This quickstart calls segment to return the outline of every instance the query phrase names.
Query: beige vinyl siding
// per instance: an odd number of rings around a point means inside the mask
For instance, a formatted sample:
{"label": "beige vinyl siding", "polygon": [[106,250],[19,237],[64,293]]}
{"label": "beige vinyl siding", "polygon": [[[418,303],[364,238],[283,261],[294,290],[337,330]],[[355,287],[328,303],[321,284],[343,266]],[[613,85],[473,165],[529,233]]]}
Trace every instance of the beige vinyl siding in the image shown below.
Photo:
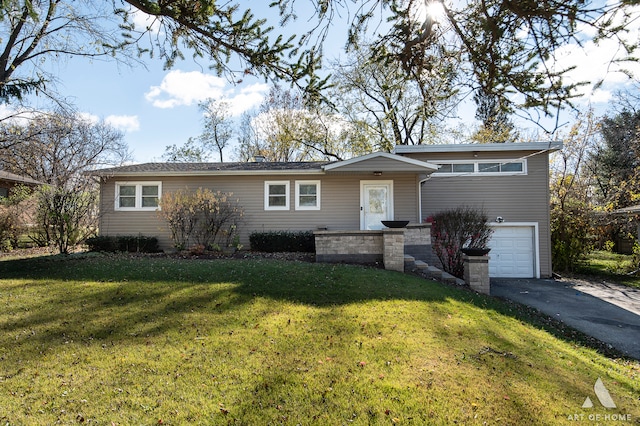
{"label": "beige vinyl siding", "polygon": [[[126,178],[119,177],[111,179],[102,180],[100,194],[100,212],[99,231],[100,235],[133,235],[154,236],[158,237],[161,245],[166,247],[171,245],[169,231],[162,226],[158,219],[157,212],[153,211],[115,211],[115,194],[116,182],[157,182],[162,179],[156,178]],[[167,191],[164,187],[162,191]]]}
{"label": "beige vinyl siding", "polygon": [[[214,191],[232,192],[246,212],[240,227],[241,243],[248,247],[248,235],[255,231],[287,230],[298,231],[315,230],[319,228],[326,228],[330,230],[360,230],[360,180],[394,180],[394,210],[396,218],[416,222],[418,218],[417,191],[417,180],[414,174],[394,174],[386,173],[378,178],[368,174],[348,174],[337,173],[328,175],[315,174],[293,175],[243,176],[239,175],[160,177],[151,177],[147,179],[120,176],[108,179],[101,187],[101,207],[100,234],[105,235],[135,235],[158,236],[162,249],[171,247],[170,233],[156,212],[130,211],[114,211],[115,182],[128,182],[161,181],[163,194],[185,188],[195,189],[199,187],[208,188]],[[319,180],[321,192],[321,210],[295,210],[295,181]],[[264,210],[265,181],[289,181],[290,209],[285,211]]]}
{"label": "beige vinyl siding", "polygon": [[491,222],[500,216],[504,219],[505,224],[519,222],[537,222],[539,227],[540,269],[541,276],[547,277],[552,275],[549,222],[548,153],[534,155],[530,152],[477,152],[475,157],[473,153],[448,154],[438,153],[410,155],[415,159],[434,162],[450,160],[465,160],[474,161],[527,158],[527,175],[484,176],[477,174],[462,176],[434,176],[422,187],[422,217],[426,218],[435,213],[461,205],[477,206],[485,209]]}

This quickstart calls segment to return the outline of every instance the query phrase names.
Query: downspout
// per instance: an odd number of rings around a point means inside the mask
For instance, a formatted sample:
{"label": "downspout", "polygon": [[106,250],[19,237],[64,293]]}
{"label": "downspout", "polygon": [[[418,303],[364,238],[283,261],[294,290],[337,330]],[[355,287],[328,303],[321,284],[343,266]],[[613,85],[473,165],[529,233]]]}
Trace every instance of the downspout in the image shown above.
{"label": "downspout", "polygon": [[423,223],[422,212],[422,188],[425,182],[426,183],[432,176],[433,175],[429,174],[425,177],[427,178],[421,179],[418,183],[418,205],[419,213],[418,211],[419,224]]}

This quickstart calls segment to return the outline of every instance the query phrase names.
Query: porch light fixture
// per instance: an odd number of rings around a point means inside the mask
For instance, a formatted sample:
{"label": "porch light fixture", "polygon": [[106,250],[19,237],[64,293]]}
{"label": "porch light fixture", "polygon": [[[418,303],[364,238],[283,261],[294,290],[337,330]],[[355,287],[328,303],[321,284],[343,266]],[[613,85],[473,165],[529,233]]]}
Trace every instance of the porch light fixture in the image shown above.
{"label": "porch light fixture", "polygon": [[373,174],[375,176],[382,176],[382,171],[374,171]]}

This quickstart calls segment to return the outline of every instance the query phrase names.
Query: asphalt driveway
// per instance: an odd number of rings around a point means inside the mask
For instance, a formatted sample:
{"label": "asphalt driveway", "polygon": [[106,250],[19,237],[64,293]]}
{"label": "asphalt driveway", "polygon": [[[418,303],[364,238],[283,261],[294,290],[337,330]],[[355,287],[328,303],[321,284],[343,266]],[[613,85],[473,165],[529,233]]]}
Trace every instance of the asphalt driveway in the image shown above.
{"label": "asphalt driveway", "polygon": [[632,357],[640,360],[640,290],[608,283],[593,283],[577,280],[514,279],[498,278],[491,281],[491,295],[507,299],[536,308],[540,311],[559,320],[572,327],[604,342]]}

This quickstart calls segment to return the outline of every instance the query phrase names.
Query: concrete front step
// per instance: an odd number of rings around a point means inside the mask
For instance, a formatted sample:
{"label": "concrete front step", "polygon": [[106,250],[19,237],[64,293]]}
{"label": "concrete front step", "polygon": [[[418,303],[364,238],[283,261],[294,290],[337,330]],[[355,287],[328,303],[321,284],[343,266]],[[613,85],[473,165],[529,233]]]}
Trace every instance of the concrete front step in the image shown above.
{"label": "concrete front step", "polygon": [[425,262],[420,260],[416,260],[414,263],[416,268],[421,271],[426,269],[428,268],[428,264]]}
{"label": "concrete front step", "polygon": [[442,281],[446,283],[455,284],[457,279],[456,277],[446,272],[442,271],[441,278]]}
{"label": "concrete front step", "polygon": [[457,278],[449,273],[445,272],[434,266],[430,266],[425,262],[420,260],[416,260],[414,256],[404,254],[405,271],[419,271],[429,278],[452,284],[465,285],[464,280]]}
{"label": "concrete front step", "polygon": [[428,266],[426,269],[426,275],[431,278],[440,280],[443,272],[441,270],[434,266]]}
{"label": "concrete front step", "polygon": [[423,271],[427,277],[447,283],[459,285],[465,285],[465,281],[452,275],[433,266],[427,266]]}

